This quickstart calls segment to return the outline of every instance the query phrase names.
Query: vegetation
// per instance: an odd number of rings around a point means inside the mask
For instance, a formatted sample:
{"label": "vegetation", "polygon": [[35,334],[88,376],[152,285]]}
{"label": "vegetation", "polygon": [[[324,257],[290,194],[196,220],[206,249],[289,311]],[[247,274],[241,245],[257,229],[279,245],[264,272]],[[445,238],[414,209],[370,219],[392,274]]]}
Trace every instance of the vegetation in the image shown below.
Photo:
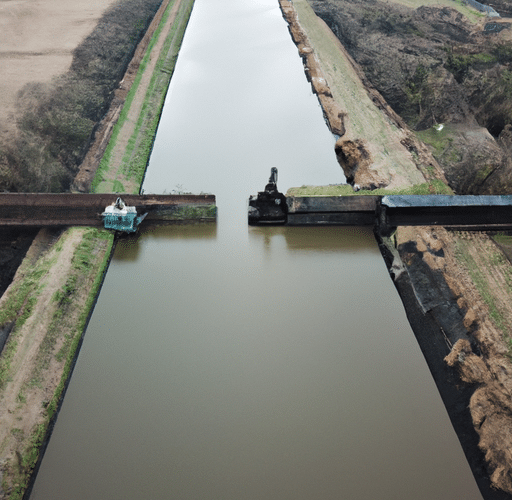
{"label": "vegetation", "polygon": [[[500,307],[502,300],[509,302],[512,295],[512,269],[508,260],[498,248],[493,252],[480,251],[474,248],[475,242],[460,235],[457,239],[456,256],[460,263],[465,267],[477,289],[488,308],[490,317],[495,325],[502,333],[504,340],[509,344],[509,351],[512,356],[512,338],[510,334],[512,325],[504,312],[505,308]],[[511,240],[502,235],[497,238]]]}
{"label": "vegetation", "polygon": [[94,32],[75,49],[70,71],[47,84],[35,83],[27,85],[19,94],[20,114],[17,121],[19,136],[14,144],[0,146],[0,188],[12,191],[47,192],[57,192],[67,190],[86,152],[96,125],[107,109],[137,45],[162,0],[119,0],[103,16]]}
{"label": "vegetation", "polygon": [[[20,268],[19,272],[24,273],[24,279],[14,283],[4,301],[0,310],[0,326],[11,324],[11,330],[8,341],[4,347],[0,360],[0,390],[8,380],[12,361],[18,346],[17,334],[26,321],[31,315],[38,296],[42,288],[41,279],[48,271],[51,265],[55,263],[56,255],[51,258],[41,259],[34,265],[26,259]],[[55,251],[57,254],[60,248],[56,247]]]}
{"label": "vegetation", "polygon": [[379,189],[354,191],[351,185],[345,184],[322,186],[306,186],[291,188],[286,193],[287,196],[352,196],[379,195],[383,196],[388,195],[419,195],[438,194],[453,195],[453,191],[441,181],[437,180],[430,181],[432,182],[420,184],[405,188],[391,190],[383,188]]}
{"label": "vegetation", "polygon": [[118,191],[115,186],[136,186],[137,192],[142,182],[152,149],[155,134],[160,118],[168,86],[174,70],[179,50],[193,5],[193,0],[182,1],[177,18],[165,40],[142,105],[141,111],[123,156],[121,167],[117,171],[113,163],[113,152],[116,147],[118,136],[126,121],[132,102],[150,58],[150,52],[157,41],[163,26],[167,20],[173,4],[169,4],[160,26],[157,30],[139,67],[139,71],[131,88],[120,116],[115,126],[110,140],[92,185],[93,192],[101,192]]}
{"label": "vegetation", "polygon": [[[1,312],[2,322],[11,321],[15,323],[5,348],[0,359],[0,383],[5,384],[13,376],[10,365],[18,347],[17,338],[21,331],[24,322],[33,312],[32,307],[22,307],[23,313],[22,318],[15,316],[18,303],[35,304],[44,285],[44,277],[52,265],[58,265],[59,256],[63,246],[63,240],[79,233],[79,240],[71,260],[71,270],[62,288],[54,293],[48,309],[53,310],[51,320],[39,348],[28,379],[24,382],[17,396],[18,409],[22,410],[27,401],[25,396],[32,388],[44,385],[44,373],[54,361],[63,365],[59,382],[52,395],[43,402],[42,419],[29,433],[16,428],[11,433],[21,445],[16,460],[4,464],[4,491],[10,490],[9,499],[22,499],[30,476],[38,460],[41,446],[46,436],[48,428],[56,412],[73,365],[77,350],[91,310],[98,293],[110,257],[114,239],[113,234],[104,230],[92,228],[70,228],[62,234],[58,244],[36,261],[35,265],[25,260],[22,271],[26,272],[25,278],[9,291]],[[88,293],[84,296],[79,293],[86,288]],[[29,286],[35,282],[36,286]]]}

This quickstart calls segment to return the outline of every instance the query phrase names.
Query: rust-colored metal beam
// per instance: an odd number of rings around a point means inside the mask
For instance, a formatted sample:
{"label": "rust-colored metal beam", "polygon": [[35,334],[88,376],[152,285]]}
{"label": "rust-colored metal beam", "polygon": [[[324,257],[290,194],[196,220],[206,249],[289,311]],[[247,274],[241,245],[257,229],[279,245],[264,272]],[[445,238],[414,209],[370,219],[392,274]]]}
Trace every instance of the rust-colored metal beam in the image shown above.
{"label": "rust-colored metal beam", "polygon": [[56,194],[34,193],[0,193],[0,226],[66,226],[70,225],[91,226],[103,226],[101,215],[105,207],[115,202],[120,195],[127,205],[135,206],[139,214],[148,213],[146,220],[151,221],[181,222],[193,220],[215,221],[215,195],[163,195],[99,194],[80,194],[68,193]]}

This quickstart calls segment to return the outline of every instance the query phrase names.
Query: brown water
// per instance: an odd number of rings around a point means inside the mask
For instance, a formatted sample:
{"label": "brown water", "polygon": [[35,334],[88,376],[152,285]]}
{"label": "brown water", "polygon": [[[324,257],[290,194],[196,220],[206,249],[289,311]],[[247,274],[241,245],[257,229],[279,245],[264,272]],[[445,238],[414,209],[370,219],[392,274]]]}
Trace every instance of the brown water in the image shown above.
{"label": "brown water", "polygon": [[481,498],[370,231],[355,228],[247,228],[246,220],[247,197],[264,188],[271,166],[278,166],[281,191],[294,184],[341,182],[341,173],[333,158],[333,140],[323,122],[321,111],[303,76],[302,66],[274,0],[197,0],[166,105],[145,184],[146,193],[179,190],[216,193],[219,210],[218,226],[187,226],[144,230],[139,238],[126,239],[119,244],[88,329],[82,350],[31,498],[35,500],[146,499],[220,500],[263,499],[404,499],[445,500]]}

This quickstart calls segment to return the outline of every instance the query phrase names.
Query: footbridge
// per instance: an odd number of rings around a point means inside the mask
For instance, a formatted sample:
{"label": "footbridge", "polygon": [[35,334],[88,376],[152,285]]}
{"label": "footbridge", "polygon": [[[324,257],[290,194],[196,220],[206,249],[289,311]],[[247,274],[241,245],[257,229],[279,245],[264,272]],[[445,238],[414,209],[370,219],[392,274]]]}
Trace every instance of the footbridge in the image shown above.
{"label": "footbridge", "polygon": [[433,226],[438,225],[471,230],[512,230],[512,195],[487,196],[471,195],[397,195],[379,196],[375,195],[331,196],[287,197],[277,191],[277,171],[272,173],[265,190],[249,198],[248,222],[253,225],[278,224],[294,226],[328,225],[347,226],[376,226],[382,234],[388,233],[398,226]]}
{"label": "footbridge", "polygon": [[136,213],[142,216],[146,214],[144,220],[155,223],[182,223],[192,221],[198,221],[214,222],[216,218],[215,195],[178,195],[84,194],[64,193],[60,194],[28,193],[0,193],[0,226],[95,226],[102,227],[104,223],[104,213],[107,207],[115,205],[120,196],[126,206],[135,207]]}

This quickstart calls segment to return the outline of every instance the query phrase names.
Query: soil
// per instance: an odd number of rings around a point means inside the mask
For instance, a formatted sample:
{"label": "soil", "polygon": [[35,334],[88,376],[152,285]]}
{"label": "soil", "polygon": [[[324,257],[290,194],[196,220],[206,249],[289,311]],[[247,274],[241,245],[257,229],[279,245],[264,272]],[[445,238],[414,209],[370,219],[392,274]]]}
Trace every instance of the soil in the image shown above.
{"label": "soil", "polygon": [[[23,463],[34,430],[38,425],[47,423],[46,409],[62,379],[66,360],[58,361],[53,357],[44,371],[44,379],[35,384],[30,383],[37,368],[39,354],[44,347],[45,337],[59,307],[54,295],[65,290],[66,281],[72,273],[72,261],[87,229],[73,228],[65,231],[40,230],[34,240],[34,232],[13,234],[10,242],[0,249],[0,257],[13,275],[19,261],[23,260],[12,281],[0,300],[0,308],[4,307],[12,291],[20,284],[24,284],[29,270],[52,260],[52,264],[39,282],[34,310],[21,329],[17,332],[19,348],[12,362],[14,374],[0,392],[0,498],[8,498],[16,487],[15,483],[24,483],[30,472]],[[69,2],[62,0],[32,1],[25,0],[4,0],[0,5],[0,27],[15,19],[10,35],[24,42],[17,47],[14,41],[10,50],[1,47],[0,57],[11,62],[10,72],[0,74],[0,88],[7,97],[0,116],[1,129],[8,134],[14,134],[14,125],[8,121],[16,105],[15,95],[26,82],[34,80],[43,81],[66,71],[70,65],[72,51],[94,28],[98,19],[114,0]],[[92,254],[89,273],[78,278],[80,285],[74,290],[71,305],[67,307],[58,329],[60,333],[54,345],[55,353],[65,343],[70,331],[75,335],[79,316],[83,314],[98,272],[102,272],[110,240],[101,238]],[[97,166],[147,47],[149,40],[161,17],[161,9],[146,38],[141,41],[113,103],[111,111],[103,122],[90,153],[89,173],[93,172]],[[140,110],[140,105],[146,93],[152,69],[151,63],[138,88],[127,122],[134,123]],[[171,16],[157,45],[152,53],[152,62],[156,62],[163,40],[173,21]],[[8,335],[15,319],[0,326],[0,336]],[[44,71],[31,73],[30,77],[24,74],[26,67],[41,65]],[[13,63],[20,60],[24,62],[18,66]],[[36,29],[31,31],[31,21]]]}
{"label": "soil", "polygon": [[339,137],[335,147],[336,156],[348,182],[358,189],[372,189],[380,187],[393,188],[410,186],[434,179],[446,180],[438,163],[426,146],[418,140],[403,120],[389,105],[377,89],[373,87],[360,66],[351,56],[326,23],[316,17],[306,0],[280,0],[281,6],[292,36],[304,61],[306,74],[318,96],[331,131]]}
{"label": "soil", "polygon": [[[403,301],[411,325],[437,385],[483,497],[487,500],[503,500],[512,497],[512,406],[512,364],[510,360],[509,333],[512,329],[512,267],[502,248],[510,254],[510,245],[498,245],[485,233],[460,233],[438,228],[410,228],[399,228],[391,238],[376,233],[386,264]],[[386,178],[382,169],[375,167],[374,156],[369,151],[370,131],[354,136],[347,125],[362,109],[349,106],[329,85],[328,68],[333,66],[324,60],[333,57],[322,44],[322,38],[310,36],[318,27],[328,30],[323,40],[333,37],[328,25],[309,16],[302,0],[281,0],[281,5],[313,86],[318,94],[334,101],[323,107],[332,131],[334,122],[340,137],[336,145],[336,154],[349,179],[370,188],[377,187],[377,180]],[[343,78],[343,84],[350,86],[353,82],[371,96],[374,104],[402,134],[402,144],[415,153],[415,167],[399,165],[396,169],[397,183],[406,186],[412,171],[417,168],[426,181],[430,175],[443,179],[438,163],[370,82],[363,68],[347,54],[347,40],[337,31],[338,37],[346,44],[340,48],[353,71],[350,80]],[[496,150],[510,152],[510,126],[505,126],[498,144],[485,128],[478,126],[468,107],[461,106],[469,118],[458,121],[459,137],[477,137],[476,145],[481,148],[483,142]],[[322,12],[329,8],[332,16],[347,17],[347,11],[334,9],[333,4],[359,8],[363,2],[308,0]],[[451,29],[459,29],[465,23],[449,11]],[[509,164],[502,164],[505,177],[510,175]],[[360,33],[354,33],[353,27],[349,29],[353,37],[364,38]],[[466,22],[469,32],[475,31]],[[331,21],[330,27],[340,26]],[[379,2],[369,1],[372,7]]]}
{"label": "soil", "polygon": [[[506,126],[512,124],[512,100],[508,97],[512,91],[509,75],[512,68],[512,19],[500,18],[488,18],[474,11],[470,19],[457,10],[454,1],[435,5],[431,2],[411,1],[387,2],[376,0],[308,0],[314,10],[329,27],[363,72],[367,81],[381,94],[392,109],[415,131],[430,131],[435,124],[451,125],[450,134],[431,139],[431,151],[444,170],[451,187],[459,194],[497,194],[510,192],[512,188],[512,160],[498,138]],[[486,31],[487,25],[498,26],[500,30]],[[401,3],[416,4],[418,8],[410,8]],[[472,10],[467,7],[457,6],[460,10]]]}
{"label": "soil", "polygon": [[0,136],[8,136],[15,133],[14,115],[17,94],[26,83],[49,81],[55,76],[65,73],[71,65],[73,50],[93,29],[104,11],[117,0],[75,0],[71,2],[67,0],[1,0],[0,5],[0,58],[2,69],[0,73],[0,95],[2,95],[2,106],[0,106]]}

